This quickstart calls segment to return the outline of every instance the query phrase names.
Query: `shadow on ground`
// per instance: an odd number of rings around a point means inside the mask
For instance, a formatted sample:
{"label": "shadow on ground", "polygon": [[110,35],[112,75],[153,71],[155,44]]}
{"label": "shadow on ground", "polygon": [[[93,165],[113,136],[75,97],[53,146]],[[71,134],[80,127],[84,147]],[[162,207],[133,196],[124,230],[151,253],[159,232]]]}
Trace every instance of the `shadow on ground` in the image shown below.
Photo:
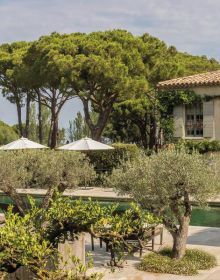
{"label": "shadow on ground", "polygon": [[[103,241],[103,246],[104,247],[100,248],[99,240],[98,239],[94,239],[94,251],[92,251],[91,240],[89,235],[86,235],[86,247],[85,245],[86,252],[90,252],[92,254],[94,265],[94,267],[99,268],[108,266],[108,264],[110,260],[110,253],[108,252],[106,252],[106,246],[104,242]],[[136,267],[140,262],[140,256],[139,251],[134,254],[129,254],[125,257],[125,261],[123,265],[126,265],[127,260],[128,262],[132,261],[132,265]],[[156,239],[155,246],[158,248],[160,248],[159,241],[157,237]],[[149,251],[145,249],[143,252],[143,256]]]}
{"label": "shadow on ground", "polygon": [[189,237],[188,236],[187,244],[196,245],[205,245],[209,246],[220,247],[220,228],[202,228],[198,230],[194,233],[192,231]]}

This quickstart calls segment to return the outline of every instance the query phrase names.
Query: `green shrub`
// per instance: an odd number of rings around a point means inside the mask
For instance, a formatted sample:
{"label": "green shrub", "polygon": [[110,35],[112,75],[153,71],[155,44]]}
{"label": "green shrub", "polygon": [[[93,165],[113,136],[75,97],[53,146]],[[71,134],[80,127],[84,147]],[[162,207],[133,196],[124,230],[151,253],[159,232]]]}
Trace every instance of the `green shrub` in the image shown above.
{"label": "green shrub", "polygon": [[64,152],[51,150],[32,150],[18,151],[12,155],[10,152],[6,152],[0,151],[0,189],[5,192],[10,196],[13,188],[26,188],[26,187],[38,189],[39,188],[49,189],[53,188],[53,189],[57,188],[61,190],[64,188],[74,189],[80,186],[88,186],[95,180],[96,174],[93,167],[85,156],[84,154],[75,152]]}
{"label": "green shrub", "polygon": [[181,140],[175,145],[178,147],[182,146],[186,147],[191,153],[194,149],[195,150],[202,154],[205,153],[209,152],[213,152],[220,151],[220,142],[216,140],[210,140],[212,141],[207,140],[203,140],[199,141],[195,140]]}
{"label": "green shrub", "polygon": [[180,260],[173,259],[169,256],[171,256],[171,248],[164,248],[158,253],[151,253],[145,256],[142,261],[138,268],[141,270],[150,272],[159,273],[166,273],[180,275],[194,275],[198,274],[198,270],[210,269],[217,265],[217,261],[215,256],[201,250],[195,249],[187,249],[184,257]]}
{"label": "green shrub", "polygon": [[135,158],[138,153],[139,153],[139,149],[135,144],[131,144],[115,143],[114,145],[113,143],[114,150],[98,151],[93,151],[92,153],[88,154],[88,156],[95,169],[98,173],[106,172],[111,173],[111,171],[115,168],[119,166],[122,161]]}
{"label": "green shrub", "polygon": [[3,145],[4,145],[19,138],[18,134],[15,132],[13,128],[1,121],[0,122],[0,146]]}

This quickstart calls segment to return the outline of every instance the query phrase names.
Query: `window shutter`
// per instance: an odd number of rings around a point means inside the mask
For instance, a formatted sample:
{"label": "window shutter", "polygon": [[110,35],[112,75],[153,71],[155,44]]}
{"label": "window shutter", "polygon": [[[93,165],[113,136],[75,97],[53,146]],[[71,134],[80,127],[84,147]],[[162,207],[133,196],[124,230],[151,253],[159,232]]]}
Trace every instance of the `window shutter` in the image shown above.
{"label": "window shutter", "polygon": [[213,100],[209,100],[211,101],[205,102],[203,104],[203,136],[209,138],[214,138],[214,104]]}
{"label": "window shutter", "polygon": [[174,137],[182,138],[184,136],[183,133],[184,129],[183,116],[183,106],[179,105],[181,106],[175,106],[173,111],[174,123]]}

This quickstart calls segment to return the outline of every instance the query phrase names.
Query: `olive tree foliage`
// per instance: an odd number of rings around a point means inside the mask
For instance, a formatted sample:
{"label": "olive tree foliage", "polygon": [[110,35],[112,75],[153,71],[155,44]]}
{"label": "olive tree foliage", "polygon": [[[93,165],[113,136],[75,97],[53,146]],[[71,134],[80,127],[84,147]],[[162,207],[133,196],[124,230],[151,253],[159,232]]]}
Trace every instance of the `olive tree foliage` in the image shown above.
{"label": "olive tree foliage", "polygon": [[[11,207],[6,215],[6,221],[5,226],[0,228],[0,247],[1,251],[0,258],[0,271],[8,273],[14,272],[21,266],[25,267],[32,271],[38,279],[55,279],[59,280],[64,279],[90,279],[85,277],[86,267],[81,265],[74,256],[70,256],[75,264],[77,269],[69,272],[60,268],[60,255],[56,248],[59,242],[67,239],[74,241],[81,232],[87,232],[96,237],[102,238],[108,245],[111,252],[111,258],[110,265],[113,266],[119,265],[119,261],[122,262],[125,250],[128,251],[134,249],[125,239],[131,235],[135,235],[142,243],[143,231],[143,226],[147,224],[150,225],[160,222],[160,219],[156,218],[151,214],[142,210],[139,206],[132,204],[130,208],[121,214],[117,214],[117,205],[105,206],[101,205],[101,203],[92,201],[72,200],[68,197],[64,197],[59,194],[57,194],[51,203],[50,208],[46,209],[36,206],[34,200],[30,198],[30,209],[23,217],[13,213]],[[53,272],[48,267],[48,259],[53,265]],[[97,275],[96,273],[91,279],[96,279]]]}
{"label": "olive tree foliage", "polygon": [[71,152],[39,151],[16,151],[14,152],[0,152],[0,189],[12,198],[19,212],[23,215],[27,209],[26,205],[22,198],[17,191],[18,188],[31,188],[46,189],[47,191],[41,206],[46,209],[49,207],[50,201],[57,189],[61,194],[66,188],[74,189],[85,184],[89,184],[95,177],[95,171],[83,154]]}
{"label": "olive tree foliage", "polygon": [[56,218],[54,215],[52,220],[48,220],[52,217],[44,209],[36,207],[34,201],[30,198],[31,209],[23,217],[12,212],[11,206],[5,216],[6,220],[4,226],[0,228],[0,247],[1,251],[0,258],[0,272],[5,276],[8,274],[16,272],[20,267],[24,267],[31,272],[34,279],[49,280],[66,280],[101,279],[101,275],[97,273],[94,273],[87,277],[86,275],[87,269],[92,266],[92,259],[84,266],[77,257],[70,255],[71,260],[75,268],[74,270],[65,269],[65,264],[61,265],[62,261],[62,257],[57,249],[51,241],[47,238],[46,233],[49,227],[44,224],[50,225]]}
{"label": "olive tree foliage", "polygon": [[21,266],[26,266],[34,270],[38,267],[42,269],[45,268],[46,263],[45,260],[53,253],[53,249],[50,245],[48,241],[44,240],[42,241],[40,232],[37,232],[34,230],[35,226],[32,219],[33,217],[33,213],[26,214],[24,217],[18,216],[20,215],[12,213],[12,208],[10,208],[5,217],[6,221],[4,225],[0,230],[0,246],[1,250],[0,259],[0,271],[5,272],[11,273],[17,270]]}
{"label": "olive tree foliage", "polygon": [[189,154],[183,149],[178,150],[171,149],[162,151],[157,154],[148,157],[142,154],[135,160],[131,162],[126,162],[121,168],[114,170],[109,180],[109,185],[114,187],[121,193],[130,195],[145,208],[162,217],[163,223],[173,237],[173,248],[172,253],[173,257],[178,259],[183,257],[185,252],[188,229],[192,212],[192,200],[200,205],[205,205],[209,199],[214,197],[219,191],[220,187],[216,165],[214,161],[211,161],[196,153]]}

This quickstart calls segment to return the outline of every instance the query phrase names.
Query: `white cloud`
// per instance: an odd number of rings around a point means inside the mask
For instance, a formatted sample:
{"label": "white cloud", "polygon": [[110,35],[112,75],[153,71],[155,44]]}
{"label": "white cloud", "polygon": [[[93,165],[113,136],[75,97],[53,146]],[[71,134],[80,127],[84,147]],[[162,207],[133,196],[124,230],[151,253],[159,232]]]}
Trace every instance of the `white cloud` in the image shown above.
{"label": "white cloud", "polygon": [[205,54],[219,58],[218,47],[220,42],[218,17],[220,8],[220,0],[214,0],[135,0],[112,0],[110,1],[104,0],[8,0],[0,0],[0,16],[1,20],[0,31],[0,41],[3,42],[17,40],[30,40],[35,39],[41,35],[55,31],[64,32],[82,31],[83,32],[116,28],[122,28],[127,29],[136,34],[147,32],[159,37],[164,40],[169,44],[176,45],[180,50],[187,51],[197,54]]}

